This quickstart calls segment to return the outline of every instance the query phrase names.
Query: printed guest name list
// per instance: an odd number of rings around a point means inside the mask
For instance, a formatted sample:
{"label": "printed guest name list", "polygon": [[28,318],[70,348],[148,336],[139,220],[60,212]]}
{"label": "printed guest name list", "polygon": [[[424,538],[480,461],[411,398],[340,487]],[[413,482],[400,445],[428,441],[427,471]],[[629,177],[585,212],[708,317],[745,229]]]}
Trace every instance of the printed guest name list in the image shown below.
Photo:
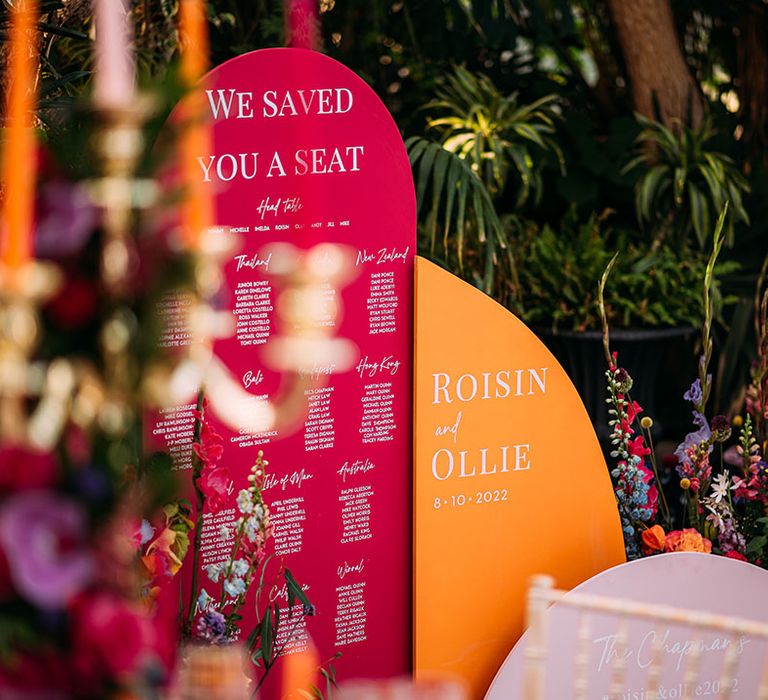
{"label": "printed guest name list", "polygon": [[[213,71],[204,87],[213,128],[212,151],[197,154],[200,180],[215,194],[217,225],[239,239],[239,248],[225,265],[227,293],[219,300],[232,315],[234,334],[215,342],[214,352],[249,396],[278,403],[292,378],[271,370],[262,360],[262,352],[280,331],[275,315],[279,295],[272,278],[274,261],[264,246],[285,241],[305,250],[329,241],[349,248],[354,279],[340,291],[327,286],[317,299],[319,323],[357,344],[359,358],[344,372],[332,361],[315,360],[302,374],[313,383],[304,393],[300,425],[292,431],[270,430],[256,435],[212,419],[226,443],[224,456],[233,477],[231,503],[208,517],[206,564],[227,550],[214,544],[215,534],[236,517],[235,499],[260,448],[270,463],[263,488],[274,526],[275,571],[283,561],[301,582],[318,613],[291,633],[281,632],[277,641],[289,654],[306,648],[310,634],[322,660],[342,652],[336,664],[340,680],[346,676],[389,677],[408,672],[411,652],[402,632],[410,628],[410,504],[413,259],[415,248],[415,202],[410,166],[399,132],[383,105],[366,84],[341,65],[318,53],[279,49],[243,55]],[[290,619],[286,591],[278,586],[269,596],[281,605],[281,619]],[[267,699],[279,696],[280,668],[259,694]],[[241,628],[247,632],[255,622],[253,607],[246,605]],[[338,303],[343,311],[335,320],[330,310]],[[168,303],[169,313],[182,305]]]}

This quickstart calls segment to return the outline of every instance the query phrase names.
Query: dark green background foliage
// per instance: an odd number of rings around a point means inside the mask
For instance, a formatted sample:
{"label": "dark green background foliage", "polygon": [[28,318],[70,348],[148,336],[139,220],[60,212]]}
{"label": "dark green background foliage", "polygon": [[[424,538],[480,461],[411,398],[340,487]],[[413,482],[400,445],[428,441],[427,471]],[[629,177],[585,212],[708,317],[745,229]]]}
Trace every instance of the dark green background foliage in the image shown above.
{"label": "dark green background foliage", "polygon": [[[698,282],[710,244],[711,226],[725,198],[731,199],[729,246],[721,257],[720,280],[723,296],[738,302],[723,308],[717,339],[728,367],[718,371],[732,383],[717,394],[727,398],[741,384],[749,362],[750,305],[758,272],[767,250],[768,198],[768,11],[763,0],[669,0],[678,42],[705,119],[694,125],[691,110],[664,124],[636,119],[626,42],[615,29],[616,0],[321,0],[321,49],[362,76],[386,102],[408,144],[420,201],[420,251],[489,293],[532,323],[548,327],[595,328],[594,288],[604,265],[618,249],[622,254],[606,294],[615,326],[694,326],[699,320]],[[84,0],[44,0],[40,124],[67,167],[78,173],[88,169],[77,128],[85,117],[72,111],[73,99],[89,90],[92,70],[90,5]],[[176,79],[178,0],[132,0],[142,82],[158,93],[161,106],[154,130],[180,94]],[[217,0],[209,6],[212,63],[217,64],[246,51],[285,44],[282,0]],[[649,38],[637,35],[628,41],[647,42]],[[1,9],[0,32],[8,11]]]}
{"label": "dark green background foliage", "polygon": [[[649,324],[661,326],[699,325],[703,314],[701,287],[706,264],[704,260],[695,256],[683,260],[667,245],[654,250],[640,242],[632,242],[629,233],[615,229],[594,214],[582,223],[576,218],[576,208],[562,220],[558,232],[548,225],[541,227],[530,221],[514,240],[516,253],[520,260],[520,294],[513,308],[533,326],[572,330],[600,330],[600,322],[597,314],[595,277],[599,278],[613,256],[612,250],[622,251],[610,276],[610,284],[606,292],[606,312],[611,326],[633,328]],[[734,271],[735,263],[724,262],[719,267],[720,274]],[[714,293],[721,294],[719,284]],[[560,300],[556,306],[551,299]]]}

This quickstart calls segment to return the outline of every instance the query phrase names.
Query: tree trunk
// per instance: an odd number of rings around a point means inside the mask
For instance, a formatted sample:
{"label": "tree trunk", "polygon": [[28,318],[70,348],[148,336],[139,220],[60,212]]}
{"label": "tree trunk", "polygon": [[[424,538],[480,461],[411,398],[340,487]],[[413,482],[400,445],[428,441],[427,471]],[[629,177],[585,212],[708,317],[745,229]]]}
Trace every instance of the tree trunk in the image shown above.
{"label": "tree trunk", "polygon": [[736,44],[738,64],[738,70],[736,83],[740,100],[740,116],[744,125],[744,140],[748,145],[752,158],[756,161],[768,158],[768,45],[765,40],[768,30],[768,14],[764,7],[751,4],[749,10],[739,22],[739,32]]}
{"label": "tree trunk", "polygon": [[676,32],[669,0],[606,0],[626,64],[636,111],[651,119],[659,119],[668,126],[672,126],[675,120],[689,121],[695,125],[700,123],[703,112],[701,95],[685,61]]}

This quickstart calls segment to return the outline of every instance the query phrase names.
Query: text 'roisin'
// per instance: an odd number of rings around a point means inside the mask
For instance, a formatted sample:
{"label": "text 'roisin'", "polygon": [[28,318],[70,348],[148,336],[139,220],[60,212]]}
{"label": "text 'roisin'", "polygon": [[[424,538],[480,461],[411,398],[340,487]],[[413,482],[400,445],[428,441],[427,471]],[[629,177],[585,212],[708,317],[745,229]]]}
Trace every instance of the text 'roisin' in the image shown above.
{"label": "text 'roisin'", "polygon": [[455,401],[470,402],[476,399],[485,400],[546,394],[547,367],[537,368],[501,370],[494,372],[484,372],[477,375],[469,373],[462,374],[455,379],[448,373],[433,373],[433,405],[443,403],[450,404]]}

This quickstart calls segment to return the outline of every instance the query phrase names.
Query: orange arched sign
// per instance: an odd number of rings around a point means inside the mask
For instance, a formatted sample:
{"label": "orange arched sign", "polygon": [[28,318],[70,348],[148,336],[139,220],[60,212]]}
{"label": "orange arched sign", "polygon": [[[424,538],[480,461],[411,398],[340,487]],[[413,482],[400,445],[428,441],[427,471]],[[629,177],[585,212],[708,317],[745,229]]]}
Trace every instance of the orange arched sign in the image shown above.
{"label": "orange arched sign", "polygon": [[567,375],[537,337],[515,316],[477,290],[424,259],[417,259],[416,276],[414,502],[414,664],[418,677],[436,672],[457,674],[468,682],[473,699],[481,697],[523,629],[524,599],[529,577],[536,573],[551,573],[564,588],[573,586],[625,559],[621,529],[607,467],[583,404]]}

